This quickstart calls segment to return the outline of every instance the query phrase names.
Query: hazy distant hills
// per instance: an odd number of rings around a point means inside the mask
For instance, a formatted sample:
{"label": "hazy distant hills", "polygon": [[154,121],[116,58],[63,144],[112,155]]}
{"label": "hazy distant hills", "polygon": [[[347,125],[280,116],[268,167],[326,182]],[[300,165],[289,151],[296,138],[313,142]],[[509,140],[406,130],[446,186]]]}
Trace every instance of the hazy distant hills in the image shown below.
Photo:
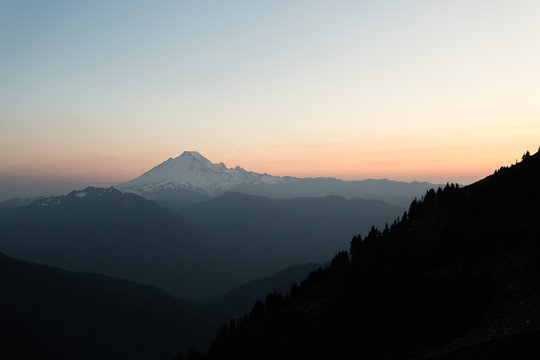
{"label": "hazy distant hills", "polygon": [[11,199],[0,201],[0,209],[5,208],[16,208],[30,205],[33,201],[39,199],[37,198],[11,198]]}
{"label": "hazy distant hills", "polygon": [[6,359],[171,359],[195,344],[204,348],[217,329],[218,317],[206,306],[176,299],[153,287],[132,282],[89,273],[74,273],[55,268],[12,259],[0,254],[0,355]]}
{"label": "hazy distant hills", "polygon": [[538,359],[540,354],[540,152],[534,155],[524,154],[522,162],[510,167],[503,167],[490,176],[472,185],[462,188],[451,185],[441,189],[428,191],[421,200],[412,202],[407,213],[387,229],[374,229],[367,234],[352,240],[349,253],[344,251],[335,256],[327,267],[313,272],[298,287],[291,287],[289,296],[271,294],[253,307],[248,317],[222,327],[208,353],[208,359],[418,359],[449,360]]}
{"label": "hazy distant hills", "polygon": [[[14,199],[0,204],[0,250],[11,256],[76,271],[90,271],[152,284],[182,298],[198,298],[222,293],[250,280],[267,276],[291,265],[314,262],[324,262],[349,243],[352,233],[366,233],[372,225],[383,226],[402,213],[404,208],[379,201],[350,198],[357,195],[369,198],[388,198],[398,203],[422,193],[429,183],[400,183],[387,180],[368,180],[361,182],[347,182],[327,178],[301,179],[248,172],[238,167],[231,169],[222,164],[213,164],[197,152],[184,152],[180,157],[164,162],[138,178],[118,186],[122,190],[89,188],[63,196],[29,199]],[[256,193],[284,199],[273,199]],[[145,200],[136,194],[155,201]]]}
{"label": "hazy distant hills", "polygon": [[40,263],[57,266],[74,271],[90,271],[133,280],[155,285],[176,295],[187,297],[202,296],[219,284],[219,279],[214,279],[215,269],[212,265],[212,256],[207,251],[211,247],[205,233],[190,221],[169,210],[133,194],[125,194],[115,189],[88,188],[81,191],[74,191],[67,195],[36,200],[29,206],[0,211],[0,250],[10,256]]}
{"label": "hazy distant hills", "polygon": [[416,182],[409,183],[393,181],[387,179],[356,181],[345,181],[333,178],[307,178],[281,177],[247,171],[239,167],[227,168],[224,163],[215,164],[211,162],[196,151],[187,151],[175,159],[171,158],[153,168],[137,178],[117,186],[122,191],[135,193],[149,199],[157,201],[168,207],[174,207],[196,202],[220,195],[225,192],[230,191],[279,199],[285,199],[299,197],[322,197],[330,195],[336,195],[348,198],[379,199],[398,206],[407,206],[414,197],[420,196],[429,189],[438,186],[433,184]]}
{"label": "hazy distant hills", "polygon": [[[201,184],[200,188],[164,183],[156,187],[138,184],[148,193],[170,194],[163,198],[174,211],[132,193],[91,187],[61,196],[11,202],[0,210],[0,251],[10,256],[79,271],[89,271],[151,284],[182,298],[204,298],[208,307],[178,300],[151,286],[85,273],[75,273],[0,256],[0,353],[10,358],[170,358],[191,346],[204,347],[219,317],[241,315],[259,298],[247,316],[222,326],[208,353],[208,359],[347,359],[354,357],[389,359],[469,359],[516,358],[537,359],[540,354],[540,215],[540,154],[524,155],[522,162],[464,188],[451,185],[428,192],[405,209],[379,200],[329,196],[280,199],[232,191],[239,188],[278,189],[281,178],[253,175],[207,162],[197,153],[183,153],[180,174],[186,172]],[[175,159],[162,170],[168,179],[168,167],[176,168]],[[394,182],[374,181],[382,189]],[[228,189],[222,186],[222,174],[228,176]],[[187,359],[201,359],[194,352]],[[329,264],[323,269],[313,262]],[[290,287],[311,271],[307,278]]]}
{"label": "hazy distant hills", "polygon": [[89,188],[63,196],[38,199],[29,206],[0,210],[0,250],[10,256],[75,271],[90,271],[155,285],[178,297],[191,299],[220,294],[252,279],[264,277],[295,264],[326,261],[337,251],[347,246],[353,233],[366,233],[372,225],[382,226],[402,213],[403,209],[373,200],[346,199],[333,196],[322,198],[304,198],[280,200],[229,192],[210,200],[186,206],[178,214],[133,194],[123,193],[115,189]]}
{"label": "hazy distant hills", "polygon": [[216,252],[231,261],[231,267],[224,268],[222,272],[231,272],[231,277],[243,276],[242,282],[258,277],[265,276],[292,265],[312,262],[325,263],[332,255],[349,246],[351,234],[368,232],[372,225],[384,227],[385,222],[390,222],[403,213],[404,209],[375,200],[347,199],[336,196],[329,196],[321,198],[300,198],[280,200],[231,192],[227,192],[211,200],[190,205],[178,210],[181,215],[197,224],[215,239]]}

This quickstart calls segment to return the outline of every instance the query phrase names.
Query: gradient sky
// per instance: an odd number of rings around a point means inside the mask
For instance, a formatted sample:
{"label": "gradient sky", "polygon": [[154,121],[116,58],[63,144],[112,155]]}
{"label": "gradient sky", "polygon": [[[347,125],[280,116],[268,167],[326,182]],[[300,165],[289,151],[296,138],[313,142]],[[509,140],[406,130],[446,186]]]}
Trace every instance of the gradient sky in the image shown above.
{"label": "gradient sky", "polygon": [[128,180],[166,159],[180,155],[185,150],[197,150],[212,161],[278,175],[339,177],[344,179],[389,178],[397,180],[470,183],[516,161],[526,149],[535,152],[540,144],[540,1],[433,1],[8,1],[0,0],[0,200],[13,196],[31,196],[62,191],[85,184],[110,184]]}

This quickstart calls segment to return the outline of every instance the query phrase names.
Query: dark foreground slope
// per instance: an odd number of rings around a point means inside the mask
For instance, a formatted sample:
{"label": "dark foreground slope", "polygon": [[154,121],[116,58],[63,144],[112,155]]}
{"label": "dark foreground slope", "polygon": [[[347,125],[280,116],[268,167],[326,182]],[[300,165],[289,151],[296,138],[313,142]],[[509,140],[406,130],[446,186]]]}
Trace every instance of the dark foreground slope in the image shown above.
{"label": "dark foreground slope", "polygon": [[502,168],[490,177],[465,188],[449,186],[436,192],[430,190],[421,201],[413,202],[408,213],[383,232],[374,229],[364,238],[357,236],[351,242],[351,257],[345,251],[337,255],[328,267],[314,272],[298,286],[291,287],[290,296],[271,294],[253,307],[249,316],[223,326],[208,353],[208,359],[337,359],[354,358],[381,359],[501,359],[514,358],[537,359],[540,355],[540,153],[533,156],[525,156],[522,162],[509,168]]}
{"label": "dark foreground slope", "polygon": [[55,268],[12,259],[0,254],[0,357],[6,359],[173,359],[176,353],[196,344],[205,347],[218,325],[216,316],[204,306],[173,298],[154,287],[89,273],[73,273]]}
{"label": "dark foreground slope", "polygon": [[248,312],[256,301],[264,299],[267,293],[277,291],[286,293],[291,285],[303,279],[312,271],[320,267],[321,264],[313,263],[291,266],[271,276],[264,278],[252,280],[224,294],[204,299],[199,302],[212,306],[227,318],[242,316]]}

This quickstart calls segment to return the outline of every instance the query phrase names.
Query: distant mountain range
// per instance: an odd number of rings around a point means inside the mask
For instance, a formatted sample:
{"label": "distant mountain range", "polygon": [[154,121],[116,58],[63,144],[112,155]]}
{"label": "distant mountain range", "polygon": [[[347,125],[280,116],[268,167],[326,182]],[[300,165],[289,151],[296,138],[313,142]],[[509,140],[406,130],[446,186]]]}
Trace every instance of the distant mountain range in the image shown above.
{"label": "distant mountain range", "polygon": [[413,182],[409,183],[393,181],[387,179],[355,181],[345,181],[333,178],[311,178],[281,177],[247,171],[240,167],[228,168],[222,163],[214,164],[196,151],[186,151],[176,158],[171,158],[134,179],[117,186],[121,191],[133,193],[158,202],[165,206],[174,208],[214,197],[229,191],[278,199],[285,199],[297,197],[321,197],[331,195],[336,195],[348,198],[377,199],[396,205],[406,207],[414,197],[418,197],[431,188],[435,188],[439,185],[422,182]]}
{"label": "distant mountain range", "polygon": [[34,201],[39,199],[42,197],[38,197],[36,198],[12,198],[7,200],[1,201],[0,202],[0,209],[5,208],[14,208],[21,207],[29,205]]}
{"label": "distant mountain range", "polygon": [[[320,358],[331,359],[367,358],[445,360],[526,358],[537,359],[540,354],[540,219],[539,202],[540,153],[531,156],[528,152],[521,163],[500,169],[485,179],[462,189],[452,184],[430,191],[404,209],[381,201],[332,195],[282,199],[231,191],[252,184],[257,189],[278,187],[271,179],[238,183],[233,173],[229,183],[207,177],[198,189],[185,185],[170,188],[169,203],[150,201],[128,191],[90,187],[61,196],[11,201],[0,205],[0,253],[0,275],[0,356],[8,358],[100,358],[169,359],[193,346],[204,349],[217,322],[227,316],[241,316],[259,298],[249,313],[222,326],[206,355],[190,350],[186,359]],[[87,272],[91,271],[154,285],[182,298],[204,298],[203,305],[176,299],[151,286]],[[184,160],[191,157],[191,180],[205,172],[199,165],[206,160],[195,153],[183,153]],[[12,257],[58,266],[82,273],[16,260]],[[226,171],[240,172],[218,164],[212,164]],[[331,255],[349,247],[330,260]],[[144,194],[153,194],[151,185]],[[388,183],[373,180],[381,186]]]}
{"label": "distant mountain range", "polygon": [[[381,180],[350,182],[326,178],[305,179],[273,176],[246,171],[238,167],[231,169],[222,164],[213,164],[197,152],[184,152],[180,157],[168,160],[134,180],[109,189],[91,187],[61,196],[11,200],[0,203],[0,250],[10,256],[76,271],[89,271],[155,285],[178,297],[190,299],[220,294],[250,280],[267,276],[292,265],[313,262],[322,263],[348,244],[353,233],[367,233],[372,226],[383,226],[403,213],[404,208],[373,199],[386,197],[398,203],[420,195],[431,183],[403,183]],[[360,199],[352,196],[361,196],[369,199]]]}
{"label": "distant mountain range", "polygon": [[176,212],[164,208],[153,202],[129,193],[123,193],[113,188],[89,188],[61,196],[38,199],[30,205],[0,210],[0,250],[9,256],[75,271],[89,271],[155,285],[178,297],[190,299],[217,295],[255,278],[265,277],[291,265],[326,261],[337,251],[348,245],[352,234],[359,232],[366,233],[372,225],[382,226],[402,213],[403,209],[373,200],[347,200],[341,197],[307,198],[280,200],[229,192],[210,200],[189,205]]}
{"label": "distant mountain range", "polygon": [[215,248],[211,250],[224,259],[228,259],[230,265],[221,268],[223,273],[230,273],[232,277],[242,276],[242,282],[268,275],[292,265],[313,262],[322,263],[328,261],[332,255],[349,246],[351,234],[368,232],[372,226],[384,227],[385,222],[391,223],[395,218],[403,214],[405,209],[376,200],[348,199],[338,196],[330,196],[315,198],[273,199],[233,192],[227,192],[213,199],[189,205],[177,210],[180,215],[198,225],[215,241]]}
{"label": "distant mountain range", "polygon": [[219,287],[220,279],[215,279],[214,269],[208,249],[212,247],[208,238],[196,224],[150,201],[133,194],[125,194],[113,188],[106,189],[90,187],[80,191],[74,191],[67,195],[40,199],[27,206],[0,210],[0,251],[10,256],[75,271],[89,271],[155,285],[180,297],[201,297]]}

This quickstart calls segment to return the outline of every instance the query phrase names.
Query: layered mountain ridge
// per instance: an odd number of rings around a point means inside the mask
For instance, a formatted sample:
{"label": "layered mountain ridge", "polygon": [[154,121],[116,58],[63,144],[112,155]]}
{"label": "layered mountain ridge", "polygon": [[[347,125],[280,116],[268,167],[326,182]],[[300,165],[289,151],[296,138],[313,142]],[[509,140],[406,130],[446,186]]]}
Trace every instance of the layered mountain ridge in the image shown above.
{"label": "layered mountain ridge", "polygon": [[73,191],[67,195],[41,198],[27,206],[0,211],[0,250],[8,256],[53,266],[58,266],[70,271],[89,271],[155,285],[177,296],[193,297],[206,295],[220,281],[215,279],[210,260],[205,254],[210,245],[208,237],[197,225],[175,213],[137,195],[123,193],[114,188],[89,188]]}
{"label": "layered mountain ridge", "polygon": [[279,199],[288,199],[298,197],[322,197],[330,195],[338,195],[350,199],[354,198],[373,199],[381,200],[397,206],[407,206],[413,198],[419,196],[429,189],[438,187],[426,182],[413,182],[409,183],[382,179],[371,179],[359,181],[346,181],[334,178],[321,177],[313,178],[301,178],[286,176],[276,176],[248,171],[238,166],[229,169],[224,163],[213,163],[196,151],[186,151],[176,158],[170,158],[135,179],[118,185],[118,189],[124,192],[134,193],[173,209],[188,204],[206,200],[230,191]]}
{"label": "layered mountain ridge", "polygon": [[334,196],[322,198],[301,198],[285,200],[228,192],[212,199],[185,206],[176,212],[165,208],[155,202],[130,193],[124,193],[114,188],[88,188],[64,195],[37,199],[28,206],[0,209],[0,251],[13,257],[75,271],[88,271],[150,284],[160,287],[175,296],[190,299],[206,297],[222,293],[253,279],[265,277],[291,265],[312,262],[325,262],[337,251],[347,245],[350,233],[368,230],[373,223],[379,226],[401,214],[404,209],[374,200],[346,199]]}

